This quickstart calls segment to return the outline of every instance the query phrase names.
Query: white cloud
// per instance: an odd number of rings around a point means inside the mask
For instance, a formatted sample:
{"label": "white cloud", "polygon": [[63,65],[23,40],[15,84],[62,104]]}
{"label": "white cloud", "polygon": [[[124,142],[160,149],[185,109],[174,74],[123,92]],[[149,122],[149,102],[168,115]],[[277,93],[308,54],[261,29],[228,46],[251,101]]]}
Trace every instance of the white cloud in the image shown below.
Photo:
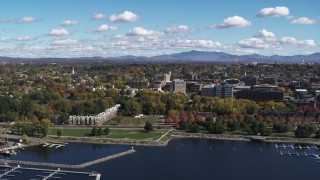
{"label": "white cloud", "polygon": [[184,25],[181,25],[172,27],[166,29],[165,32],[169,34],[184,32],[186,32],[190,30],[190,28],[188,26]]}
{"label": "white cloud", "polygon": [[96,29],[92,30],[86,32],[91,33],[100,33],[105,31],[109,31],[114,30],[112,31],[118,30],[120,29],[116,26],[111,26],[104,24],[103,24],[101,25]]}
{"label": "white cloud", "polygon": [[159,32],[151,30],[144,29],[143,27],[136,27],[132,29],[130,29],[128,30],[127,35],[128,36],[156,36],[160,34]]}
{"label": "white cloud", "polygon": [[11,38],[7,37],[1,37],[0,40],[2,42],[11,42],[13,40]]}
{"label": "white cloud", "polygon": [[248,38],[250,39],[241,40],[238,42],[238,46],[239,45],[244,48],[252,48],[263,49],[271,47],[261,39],[257,38]]}
{"label": "white cloud", "polygon": [[123,39],[127,39],[128,37],[123,35],[117,34],[113,34],[115,35],[111,35],[110,38],[113,39],[119,40]]}
{"label": "white cloud", "polygon": [[264,36],[267,35],[271,35],[268,33],[263,33],[266,35],[262,36],[262,32],[260,37],[257,36],[250,38],[238,41],[238,45],[242,48],[264,49],[270,49],[275,50],[282,49],[286,46],[294,46],[302,48],[318,47],[315,41],[313,40],[297,40],[296,38],[292,37],[284,37],[278,38],[274,36]]}
{"label": "white cloud", "polygon": [[105,15],[101,13],[94,12],[92,15],[92,19],[97,20],[101,20],[105,18]]}
{"label": "white cloud", "polygon": [[75,45],[79,43],[79,42],[78,40],[70,39],[55,39],[52,41],[52,45],[58,46],[61,45],[66,46]]}
{"label": "white cloud", "polygon": [[20,41],[29,41],[33,39],[34,38],[32,38],[28,36],[23,36],[25,37],[18,37],[17,40]]}
{"label": "white cloud", "polygon": [[307,25],[311,25],[316,23],[316,20],[312,20],[306,17],[301,17],[296,19],[295,19],[290,22],[292,24],[300,24]]}
{"label": "white cloud", "polygon": [[74,20],[65,20],[61,22],[60,25],[63,26],[74,26],[78,25],[78,22]]}
{"label": "white cloud", "polygon": [[118,30],[118,27],[116,26],[109,26],[105,24],[101,24],[103,25],[100,25],[98,29],[95,31],[100,32],[111,30]]}
{"label": "white cloud", "polygon": [[244,27],[251,26],[251,22],[247,20],[242,17],[238,16],[232,16],[234,17],[229,17],[226,19],[223,20],[225,21],[221,24],[209,25],[208,27],[212,28],[216,28],[220,29],[222,28],[239,27]]}
{"label": "white cloud", "polygon": [[68,30],[63,28],[59,29],[54,29],[49,32],[49,35],[54,36],[60,36],[69,35],[70,34]]}
{"label": "white cloud", "polygon": [[284,37],[280,39],[279,38],[279,43],[280,43],[284,45],[302,46],[312,47],[317,46],[316,42],[313,40],[297,40],[296,38],[292,37]]}
{"label": "white cloud", "polygon": [[123,12],[124,13],[117,15],[119,14],[113,14],[109,17],[109,21],[114,22],[134,22],[139,20],[139,16],[138,15],[133,13],[134,12],[127,11]]}
{"label": "white cloud", "polygon": [[187,39],[185,40],[179,40],[176,42],[174,42],[175,46],[181,47],[198,48],[218,48],[218,49],[222,48],[222,46],[220,42],[216,42],[211,40],[203,39],[199,39],[191,40]]}
{"label": "white cloud", "polygon": [[276,7],[272,7],[264,8],[259,11],[257,15],[257,17],[275,17],[284,16],[288,16],[290,12],[288,7],[283,6],[278,6]]}
{"label": "white cloud", "polygon": [[27,23],[36,22],[37,20],[33,17],[28,17],[30,16],[26,17],[23,17],[21,18],[16,22],[21,23]]}
{"label": "white cloud", "polygon": [[275,34],[272,32],[267,31],[266,29],[263,29],[257,33],[254,37],[275,37]]}

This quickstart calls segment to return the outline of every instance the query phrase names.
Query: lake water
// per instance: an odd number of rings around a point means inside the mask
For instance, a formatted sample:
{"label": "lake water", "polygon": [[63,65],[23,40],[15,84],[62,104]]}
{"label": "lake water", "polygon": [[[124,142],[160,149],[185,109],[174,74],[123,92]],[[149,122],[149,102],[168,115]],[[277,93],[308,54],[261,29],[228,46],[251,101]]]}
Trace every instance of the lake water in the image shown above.
{"label": "lake water", "polygon": [[[274,143],[261,143],[234,141],[208,140],[206,139],[173,139],[166,147],[155,147],[135,146],[137,152],[135,153],[82,169],[78,169],[75,171],[96,171],[102,174],[101,179],[112,180],[165,180],[163,179],[174,180],[233,180],[282,180],[286,179],[295,180],[320,180],[320,164],[312,157],[299,156],[299,157],[280,156],[280,150],[283,152],[303,152],[320,154],[320,151],[310,150],[276,149]],[[132,146],[86,144],[78,143],[70,143],[65,147],[53,148],[38,146],[28,148],[10,159],[14,159],[71,164],[77,164],[103,157],[112,154],[130,149]],[[35,172],[24,172],[14,177],[10,177],[7,179],[37,179]],[[61,178],[71,180],[91,179],[87,176],[69,175],[66,177]]]}

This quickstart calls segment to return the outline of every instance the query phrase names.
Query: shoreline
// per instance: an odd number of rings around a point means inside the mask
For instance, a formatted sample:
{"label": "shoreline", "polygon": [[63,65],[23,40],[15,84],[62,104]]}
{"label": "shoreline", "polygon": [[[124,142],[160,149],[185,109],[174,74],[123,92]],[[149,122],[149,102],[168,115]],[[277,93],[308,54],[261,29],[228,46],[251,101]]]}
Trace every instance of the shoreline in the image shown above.
{"label": "shoreline", "polygon": [[[194,138],[207,139],[222,140],[241,141],[252,141],[248,135],[235,135],[215,134],[203,134],[199,133],[195,134],[191,133],[179,133],[171,135],[174,138]],[[306,144],[319,145],[320,147],[320,140],[313,139],[309,138],[299,138],[279,137],[259,136],[258,137],[266,138],[265,140],[261,140],[261,142],[270,143],[297,143]]]}
{"label": "shoreline", "polygon": [[[230,141],[251,141],[252,136],[246,135],[237,135],[215,134],[192,133],[180,132],[171,132],[164,137],[168,137],[164,141],[150,140],[145,140],[123,139],[97,138],[92,138],[88,139],[88,138],[66,136],[59,139],[52,137],[47,140],[52,140],[60,142],[70,142],[83,143],[102,144],[120,145],[143,146],[167,146],[170,141],[174,139],[190,138],[193,139],[197,138],[200,139],[225,140]],[[308,138],[301,138],[279,137],[257,136],[263,138],[260,142],[269,143],[296,143],[305,144],[320,145],[320,140]]]}

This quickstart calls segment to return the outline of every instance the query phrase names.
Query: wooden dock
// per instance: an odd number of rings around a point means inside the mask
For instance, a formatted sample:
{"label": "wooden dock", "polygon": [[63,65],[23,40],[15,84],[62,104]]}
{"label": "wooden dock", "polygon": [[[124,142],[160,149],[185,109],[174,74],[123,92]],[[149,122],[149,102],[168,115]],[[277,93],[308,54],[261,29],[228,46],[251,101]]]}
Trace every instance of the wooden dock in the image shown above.
{"label": "wooden dock", "polygon": [[96,164],[107,161],[113,159],[130,154],[136,152],[136,150],[132,149],[130,149],[130,150],[119,153],[105,157],[91,161],[85,163],[73,165],[69,164],[50,163],[40,162],[26,161],[16,160],[12,160],[2,159],[1,161],[2,163],[24,165],[41,166],[46,167],[63,168],[76,169],[83,168]]}

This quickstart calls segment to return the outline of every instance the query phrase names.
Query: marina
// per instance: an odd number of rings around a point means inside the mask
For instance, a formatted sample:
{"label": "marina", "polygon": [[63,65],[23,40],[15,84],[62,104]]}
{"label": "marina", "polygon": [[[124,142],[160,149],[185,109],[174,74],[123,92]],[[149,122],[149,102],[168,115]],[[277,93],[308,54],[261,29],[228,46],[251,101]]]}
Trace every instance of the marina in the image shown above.
{"label": "marina", "polygon": [[306,156],[304,157],[312,156],[316,158],[317,158],[320,156],[314,153],[310,153],[302,152],[304,153],[294,152],[289,152],[291,151],[284,152],[280,151],[280,155],[283,156],[283,155],[294,156],[303,156],[301,157]]}
{"label": "marina", "polygon": [[[151,175],[153,180],[172,179],[195,179],[210,180],[213,178],[205,173],[197,173],[200,171],[210,172],[213,168],[217,171],[222,172],[232,168],[236,173],[220,174],[215,175],[217,179],[248,179],[247,174],[242,172],[251,170],[250,179],[256,179],[267,180],[271,179],[276,172],[280,179],[287,179],[288,177],[293,180],[305,179],[316,180],[319,176],[317,172],[319,166],[316,149],[309,145],[310,149],[306,148],[299,148],[299,143],[291,145],[298,148],[293,151],[290,144],[285,144],[286,148],[285,150],[281,143],[282,148],[275,148],[275,143],[271,143],[244,141],[230,141],[206,139],[185,138],[183,139],[175,139],[169,142],[168,146],[134,146],[135,153],[130,151],[132,147],[125,145],[111,145],[79,143],[70,143],[66,146],[62,148],[50,147],[41,145],[29,147],[16,155],[8,158],[3,158],[0,167],[0,174],[4,174],[0,179],[25,179],[29,180],[52,179],[83,180],[98,179],[122,180],[125,179],[149,179]],[[82,164],[86,165],[92,163],[90,166],[83,166],[80,168],[70,168],[70,166],[57,167],[62,164],[67,165],[78,165]],[[158,174],[159,170],[168,172],[175,168],[178,173],[163,173],[158,176],[152,176]],[[41,166],[37,162],[50,163],[50,166]],[[260,169],[264,169],[267,172],[262,178]],[[190,166],[190,161],[201,166]],[[131,152],[125,155],[120,154],[128,151]],[[136,173],[142,169],[145,173]],[[280,157],[279,150],[284,154]],[[292,169],[299,169],[299,171],[292,171]],[[21,168],[12,169],[16,166]],[[299,173],[302,171],[306,172],[303,174]],[[275,166],[269,166],[270,163]]]}
{"label": "marina", "polygon": [[4,173],[0,174],[0,179],[5,179],[3,178],[8,177],[12,178],[17,176],[16,175],[24,173],[21,171],[35,171],[37,179],[29,179],[32,180],[38,180],[38,178],[43,179],[41,180],[54,179],[61,179],[64,177],[66,177],[67,178],[69,174],[75,174],[89,177],[93,177],[96,180],[100,180],[101,176],[101,174],[94,172],[89,172],[73,171],[63,170],[59,168],[57,169],[45,169],[37,168],[23,167],[19,165],[15,166],[4,165],[0,165],[0,167]]}
{"label": "marina", "polygon": [[305,149],[309,150],[313,149],[318,150],[320,149],[318,147],[314,145],[315,146],[310,146],[306,145],[308,146],[304,146],[298,145],[299,146],[289,145],[284,145],[286,144],[279,145],[275,144],[275,146],[278,150],[278,148],[282,148],[287,149],[285,148],[297,149],[301,150]]}

